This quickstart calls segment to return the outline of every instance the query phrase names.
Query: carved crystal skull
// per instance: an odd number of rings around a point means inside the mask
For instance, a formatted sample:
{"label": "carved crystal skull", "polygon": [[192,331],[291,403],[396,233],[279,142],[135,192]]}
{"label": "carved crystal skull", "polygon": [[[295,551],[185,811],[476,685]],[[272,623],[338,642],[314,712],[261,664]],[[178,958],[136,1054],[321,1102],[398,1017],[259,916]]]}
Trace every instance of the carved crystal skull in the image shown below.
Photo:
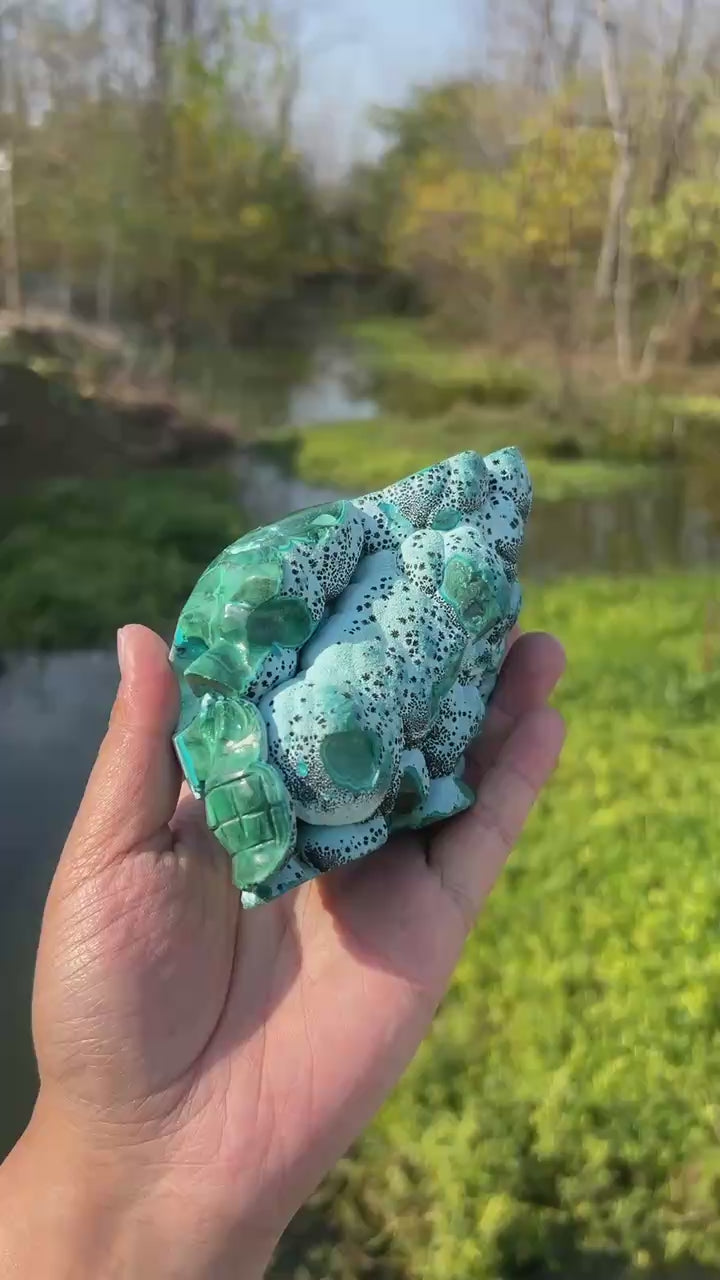
{"label": "carved crystal skull", "polygon": [[465,750],[478,734],[502,663],[507,635],[520,615],[521,595],[516,569],[532,496],[530,479],[518,450],[507,448],[485,458],[468,451],[368,496],[303,511],[241,538],[221,553],[200,578],[179,619],[170,658],[181,687],[182,707],[174,745],[192,792],[204,800],[208,825],[232,859],[233,877],[246,908],[262,904],[325,872],[381,848],[397,830],[431,825],[467,809],[475,798],[463,779]]}

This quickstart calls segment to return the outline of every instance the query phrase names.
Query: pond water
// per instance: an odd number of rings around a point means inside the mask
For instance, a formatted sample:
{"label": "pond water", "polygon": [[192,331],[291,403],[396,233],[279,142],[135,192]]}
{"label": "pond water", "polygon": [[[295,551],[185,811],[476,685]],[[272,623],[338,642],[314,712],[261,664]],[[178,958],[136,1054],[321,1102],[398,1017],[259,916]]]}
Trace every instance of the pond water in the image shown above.
{"label": "pond water", "polygon": [[[24,1127],[34,1098],[35,1076],[29,1022],[33,959],[47,887],[106,723],[117,680],[116,657],[111,653],[58,654],[44,659],[22,656],[9,661],[0,679],[0,807],[3,823],[0,863],[0,972],[7,978],[0,986],[0,1083],[4,1103],[0,1109],[0,1159]],[[608,497],[535,505],[524,561],[524,574],[537,578],[585,571],[651,571],[667,564],[689,569],[700,564],[720,564],[720,474],[707,466],[685,471],[661,471],[653,486]],[[292,424],[370,418],[377,407],[358,385],[357,373],[346,351],[329,346],[318,351],[310,367],[294,385],[284,388],[274,410]],[[292,510],[336,497],[335,491],[310,487],[245,451],[235,458],[239,498],[255,524],[278,518]]]}
{"label": "pond water", "polygon": [[[571,498],[551,503],[535,503],[529,539],[524,554],[524,572],[536,578],[576,572],[646,572],[668,566],[687,568],[703,564],[720,564],[720,455],[685,468],[659,467],[655,479],[635,489],[589,498]],[[272,420],[300,428],[313,424],[361,421],[376,416],[379,406],[369,393],[350,348],[326,343],[319,345],[300,380],[285,386],[281,367],[275,380]],[[239,451],[234,467],[238,478],[240,500],[253,525],[275,520],[291,511],[337,498],[338,490],[308,484],[248,451]],[[252,418],[262,411],[262,391],[255,389],[260,399],[248,412]]]}
{"label": "pond water", "polygon": [[[648,572],[669,566],[687,568],[720,563],[720,472],[661,468],[656,479],[643,488],[604,496],[535,503],[523,556],[523,575],[535,578],[545,578],[570,573],[603,572]],[[333,500],[339,496],[337,490],[308,484],[294,476],[285,474],[276,464],[243,452],[236,461],[240,500],[252,524],[267,523],[301,507]]]}

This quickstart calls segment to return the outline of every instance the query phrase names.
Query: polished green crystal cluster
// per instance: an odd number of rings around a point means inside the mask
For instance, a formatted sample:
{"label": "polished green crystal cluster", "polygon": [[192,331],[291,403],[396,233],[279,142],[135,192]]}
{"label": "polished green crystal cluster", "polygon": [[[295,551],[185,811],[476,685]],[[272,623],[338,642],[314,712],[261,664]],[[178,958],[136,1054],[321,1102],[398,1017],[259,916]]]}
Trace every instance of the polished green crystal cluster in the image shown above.
{"label": "polished green crystal cluster", "polygon": [[507,635],[519,615],[522,599],[515,569],[532,500],[529,476],[518,450],[508,448],[486,458],[468,451],[373,494],[304,511],[252,533],[225,549],[200,578],[179,619],[171,654],[183,701],[174,746],[193,794],[204,800],[208,825],[232,858],[233,876],[246,907],[260,905],[314,877],[383,846],[396,830],[424,827],[463,811],[475,798],[463,779],[465,750],[480,730],[501,663]]}

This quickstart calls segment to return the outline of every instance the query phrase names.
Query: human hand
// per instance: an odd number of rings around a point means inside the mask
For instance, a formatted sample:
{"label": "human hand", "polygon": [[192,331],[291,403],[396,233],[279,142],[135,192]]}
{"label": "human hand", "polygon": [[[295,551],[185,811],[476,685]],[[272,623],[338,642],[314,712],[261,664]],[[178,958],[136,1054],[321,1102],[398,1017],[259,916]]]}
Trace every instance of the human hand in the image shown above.
{"label": "human hand", "polygon": [[121,632],[121,684],[107,734],[51,888],[41,937],[34,1002],[34,1032],[41,1079],[39,1100],[28,1131],[0,1172],[0,1273],[78,1280],[85,1276],[259,1277],[291,1216],[368,1122],[417,1050],[445,991],[466,937],[562,748],[563,721],[546,703],[563,669],[563,650],[549,635],[524,635],[511,646],[480,742],[470,758],[477,806],[430,836],[403,836],[376,855],[326,876],[258,910],[241,913],[228,858],[207,832],[201,806],[182,789],[170,739],[177,713],[177,691],[162,640],[135,625]]}

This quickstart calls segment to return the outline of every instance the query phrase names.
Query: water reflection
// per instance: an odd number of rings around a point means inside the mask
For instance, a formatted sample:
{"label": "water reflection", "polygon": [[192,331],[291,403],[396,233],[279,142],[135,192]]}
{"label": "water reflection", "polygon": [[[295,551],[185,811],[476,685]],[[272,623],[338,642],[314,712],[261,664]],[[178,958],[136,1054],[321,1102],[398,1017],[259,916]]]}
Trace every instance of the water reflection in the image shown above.
{"label": "water reflection", "polygon": [[607,497],[577,499],[536,505],[532,517],[531,531],[524,553],[524,572],[534,577],[546,578],[569,573],[605,572],[644,573],[666,567],[687,568],[720,564],[720,485],[713,495],[715,506],[696,504],[697,483],[693,472],[667,471],[649,488]]}
{"label": "water reflection", "polygon": [[117,664],[114,654],[81,654],[11,660],[0,682],[0,812],[3,824],[0,869],[0,972],[4,975],[0,988],[0,1086],[4,1103],[0,1110],[0,1159],[26,1124],[35,1094],[36,1078],[30,1035],[29,1014],[34,958],[43,906],[54,867],[72,821],[107,720],[117,682]]}
{"label": "water reflection", "polygon": [[372,419],[378,411],[377,402],[367,394],[366,382],[351,347],[336,339],[321,340],[312,328],[307,348],[298,345],[264,352],[210,351],[200,350],[188,353],[178,373],[180,385],[195,395],[206,411],[227,416],[240,423],[246,435],[259,428],[301,427],[316,424]]}
{"label": "water reflection", "polygon": [[[604,572],[649,572],[664,567],[691,567],[720,564],[720,474],[715,484],[706,468],[701,478],[695,471],[661,470],[652,486],[603,497],[570,499],[549,503],[536,502],[523,555],[523,574],[540,579],[571,573]],[[241,501],[253,525],[277,520],[290,511],[338,498],[338,490],[309,484],[284,472],[275,464],[246,453],[239,456],[236,466]]]}
{"label": "water reflection", "polygon": [[292,388],[288,403],[287,422],[292,426],[300,427],[312,424],[368,420],[374,418],[378,411],[377,401],[364,394],[358,379],[357,361],[349,350],[326,345],[316,351],[312,368],[304,381]]}

